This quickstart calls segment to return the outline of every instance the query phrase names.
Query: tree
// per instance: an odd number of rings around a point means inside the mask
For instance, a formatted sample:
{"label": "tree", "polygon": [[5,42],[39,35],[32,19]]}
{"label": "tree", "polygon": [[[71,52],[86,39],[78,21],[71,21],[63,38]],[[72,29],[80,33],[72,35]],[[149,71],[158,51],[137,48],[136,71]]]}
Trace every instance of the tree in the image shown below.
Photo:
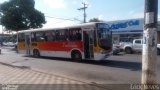
{"label": "tree", "polygon": [[102,22],[104,21],[97,19],[99,18],[92,18],[94,19],[90,19],[89,22]]}
{"label": "tree", "polygon": [[0,21],[1,25],[3,25],[6,29],[14,31],[24,30],[25,29],[36,28],[40,28],[46,23],[44,14],[43,13],[39,11],[34,8],[35,4],[35,1],[33,0],[10,0],[1,4],[0,5]]}

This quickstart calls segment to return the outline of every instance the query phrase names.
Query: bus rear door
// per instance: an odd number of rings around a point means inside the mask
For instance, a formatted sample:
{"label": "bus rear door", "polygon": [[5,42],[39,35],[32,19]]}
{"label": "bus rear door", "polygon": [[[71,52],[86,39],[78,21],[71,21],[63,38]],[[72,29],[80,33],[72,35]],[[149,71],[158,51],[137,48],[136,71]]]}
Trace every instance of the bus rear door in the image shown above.
{"label": "bus rear door", "polygon": [[25,33],[25,46],[26,54],[29,55],[30,55],[30,34],[29,33]]}

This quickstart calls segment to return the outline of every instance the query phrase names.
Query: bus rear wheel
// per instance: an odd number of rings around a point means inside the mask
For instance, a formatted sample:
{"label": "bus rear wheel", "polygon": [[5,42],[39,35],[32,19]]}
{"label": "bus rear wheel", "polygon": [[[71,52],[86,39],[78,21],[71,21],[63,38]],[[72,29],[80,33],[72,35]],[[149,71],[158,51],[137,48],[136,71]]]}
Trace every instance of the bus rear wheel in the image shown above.
{"label": "bus rear wheel", "polygon": [[82,60],[82,56],[80,52],[76,50],[77,51],[73,51],[71,54],[71,58],[74,60],[79,60],[77,61]]}
{"label": "bus rear wheel", "polygon": [[40,54],[38,50],[33,50],[33,56],[36,57],[40,57]]}

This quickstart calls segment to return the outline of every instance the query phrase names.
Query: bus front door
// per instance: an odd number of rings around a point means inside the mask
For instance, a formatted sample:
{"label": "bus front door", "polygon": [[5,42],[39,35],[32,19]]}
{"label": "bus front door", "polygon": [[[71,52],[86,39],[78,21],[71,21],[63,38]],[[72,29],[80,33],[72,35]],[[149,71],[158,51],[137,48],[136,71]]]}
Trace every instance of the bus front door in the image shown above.
{"label": "bus front door", "polygon": [[29,55],[30,55],[30,39],[29,35],[25,35],[25,46],[26,54]]}
{"label": "bus front door", "polygon": [[92,31],[83,31],[83,35],[84,47],[84,53],[85,59],[90,59],[94,58],[93,47],[93,36]]}

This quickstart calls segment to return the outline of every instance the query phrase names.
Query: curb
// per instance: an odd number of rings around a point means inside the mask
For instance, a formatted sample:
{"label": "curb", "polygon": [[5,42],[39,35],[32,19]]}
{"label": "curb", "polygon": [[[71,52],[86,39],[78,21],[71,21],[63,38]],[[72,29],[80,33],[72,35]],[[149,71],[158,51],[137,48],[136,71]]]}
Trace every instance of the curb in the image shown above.
{"label": "curb", "polygon": [[19,66],[13,65],[8,63],[0,62],[1,65],[9,66],[9,67],[22,69],[30,69],[30,67],[24,66]]}
{"label": "curb", "polygon": [[98,83],[92,82],[88,83],[86,82],[74,79],[63,76],[58,75],[44,72],[37,69],[31,69],[30,67],[26,66],[19,66],[13,65],[8,63],[0,62],[0,64],[6,66],[19,69],[26,69],[36,72],[45,74],[52,75],[54,76],[63,78],[68,79],[74,81],[83,83],[89,85],[97,87],[103,89],[112,90],[110,89],[109,89],[100,85],[96,84]]}

